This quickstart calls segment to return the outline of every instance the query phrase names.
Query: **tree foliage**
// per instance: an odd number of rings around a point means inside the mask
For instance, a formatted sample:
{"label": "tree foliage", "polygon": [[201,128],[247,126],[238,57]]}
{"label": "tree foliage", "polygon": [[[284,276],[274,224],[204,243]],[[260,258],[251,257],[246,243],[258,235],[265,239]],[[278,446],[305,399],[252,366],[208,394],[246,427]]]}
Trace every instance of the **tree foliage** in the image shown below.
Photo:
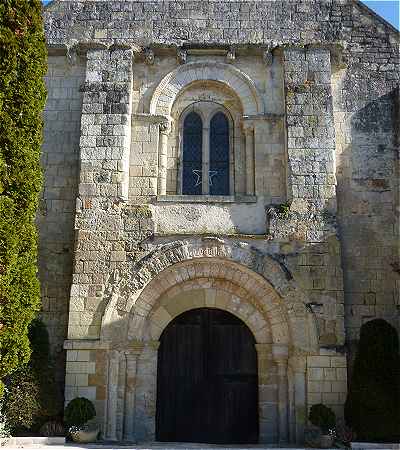
{"label": "tree foliage", "polygon": [[14,433],[25,428],[33,429],[37,429],[48,419],[63,413],[59,409],[60,400],[54,375],[54,368],[50,356],[50,350],[48,333],[45,324],[39,319],[34,319],[29,326],[29,334],[30,346],[32,350],[31,358],[28,364],[21,366],[5,379],[6,388],[6,392],[3,398],[2,411],[8,425]]}
{"label": "tree foliage", "polygon": [[22,428],[29,428],[33,425],[35,418],[39,415],[41,406],[40,403],[40,389],[33,373],[28,366],[26,366],[14,372],[7,383],[7,389],[5,399],[5,404],[4,411],[7,423],[13,432],[17,431]]}
{"label": "tree foliage", "polygon": [[40,307],[40,291],[37,276],[37,236],[34,221],[42,179],[40,160],[40,149],[42,138],[42,119],[41,115],[46,99],[46,93],[43,77],[46,71],[46,50],[41,12],[42,8],[40,0],[1,0],[0,5],[0,380],[28,361],[30,354],[28,335],[28,327]]}
{"label": "tree foliage", "polygon": [[351,382],[345,406],[345,414],[346,422],[357,433],[357,440],[366,441],[399,441],[400,435],[400,367],[399,342],[396,329],[382,319],[375,319],[364,324],[361,328],[359,345],[355,360]]}

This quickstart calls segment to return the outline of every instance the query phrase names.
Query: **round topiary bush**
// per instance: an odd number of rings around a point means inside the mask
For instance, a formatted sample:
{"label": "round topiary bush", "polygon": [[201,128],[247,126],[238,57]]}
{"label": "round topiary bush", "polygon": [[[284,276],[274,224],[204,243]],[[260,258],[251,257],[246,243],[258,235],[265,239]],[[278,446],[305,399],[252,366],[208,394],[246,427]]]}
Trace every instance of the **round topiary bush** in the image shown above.
{"label": "round topiary bush", "polygon": [[328,434],[329,430],[333,430],[336,425],[336,417],[334,411],[330,408],[322,404],[316,404],[311,407],[309,415],[309,419],[312,424],[319,427],[323,434]]}
{"label": "round topiary bush", "polygon": [[354,363],[351,381],[345,407],[345,417],[347,425],[351,427],[356,434],[357,440],[364,441],[387,442],[400,442],[400,367],[399,342],[396,329],[383,319],[377,319],[365,323],[361,328],[358,348]]}
{"label": "round topiary bush", "polygon": [[83,397],[79,397],[74,399],[69,402],[65,409],[64,416],[64,421],[69,427],[74,426],[79,427],[83,425],[88,421],[95,417],[96,415],[95,407],[91,401]]}

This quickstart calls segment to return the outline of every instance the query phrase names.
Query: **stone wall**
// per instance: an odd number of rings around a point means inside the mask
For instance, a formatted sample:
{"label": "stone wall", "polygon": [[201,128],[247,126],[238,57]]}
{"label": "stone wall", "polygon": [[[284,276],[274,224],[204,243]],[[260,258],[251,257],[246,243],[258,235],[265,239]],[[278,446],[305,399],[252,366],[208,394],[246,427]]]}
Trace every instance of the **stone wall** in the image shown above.
{"label": "stone wall", "polygon": [[337,353],[327,350],[322,350],[319,356],[309,356],[307,359],[307,388],[309,404],[315,404],[322,403],[332,408],[335,412],[340,421],[343,416],[343,405],[346,399],[347,391],[347,368],[346,355]]}
{"label": "stone wall", "polygon": [[[154,438],[156,354],[160,334],[172,316],[170,309],[157,304],[166,291],[189,281],[209,292],[219,272],[220,282],[241,284],[224,306],[250,322],[269,324],[254,333],[258,344],[272,346],[267,358],[271,363],[270,377],[280,384],[267,400],[274,412],[266,412],[263,439],[283,442],[301,440],[308,405],[323,401],[341,415],[346,392],[346,359],[344,344],[356,341],[362,322],[379,315],[397,325],[398,279],[398,115],[398,34],[356,1],[198,2],[80,1],[58,0],[44,9],[48,44],[69,55],[82,54],[87,63],[67,67],[63,56],[50,59],[49,95],[45,147],[46,184],[42,213],[38,217],[41,233],[41,276],[43,280],[44,313],[56,342],[63,336],[71,269],[73,273],[68,323],[66,401],[80,394],[94,400],[105,435],[111,439],[133,437],[135,419],[142,439]],[[217,97],[237,119],[235,126],[235,193],[222,199],[179,197],[179,122],[181,112],[189,103]],[[72,269],[71,244],[75,213],[75,257]],[[78,174],[76,154],[79,133],[80,169]],[[57,110],[57,121],[52,123],[51,108]],[[251,312],[259,307],[261,320]],[[70,82],[73,90],[60,89]],[[77,195],[76,212],[71,205]]]}
{"label": "stone wall", "polygon": [[[55,1],[45,9],[46,33],[49,44],[61,47],[72,47],[77,42],[96,42],[106,45],[125,42],[143,48],[154,45],[233,45],[238,46],[256,44],[271,48],[281,45],[328,45],[333,49],[332,74],[336,134],[339,216],[345,273],[344,284],[347,308],[347,328],[349,341],[357,338],[359,328],[363,321],[376,316],[385,317],[398,326],[396,308],[398,291],[396,287],[398,258],[398,223],[395,218],[395,206],[398,202],[396,175],[398,171],[398,137],[395,132],[398,121],[398,95],[395,90],[399,80],[398,59],[398,33],[357,1],[315,1],[302,2],[200,2],[194,1],[138,2],[109,2]],[[155,193],[154,184],[132,187],[132,189],[147,189],[149,193]],[[368,165],[363,167],[362,161],[368,161]],[[151,72],[158,73],[156,66]]]}
{"label": "stone wall", "polygon": [[[397,270],[399,258],[399,225],[398,221],[399,189],[399,138],[398,43],[394,45],[393,40],[379,33],[379,28],[362,16],[354,16],[354,26],[356,30],[347,48],[349,55],[346,67],[339,62],[334,68],[332,79],[336,141],[336,161],[338,208],[344,272],[346,332],[352,355],[354,346],[359,336],[359,329],[364,322],[376,317],[383,318],[399,329],[399,318],[397,309],[399,298],[399,274]],[[363,33],[367,26],[372,28],[368,35]]]}
{"label": "stone wall", "polygon": [[74,223],[79,171],[79,145],[82,96],[80,88],[85,76],[85,60],[50,55],[48,73],[46,77],[48,96],[44,114],[44,141],[42,149],[42,163],[44,171],[44,185],[37,220],[39,235],[39,272],[42,294],[42,316],[48,327],[53,355],[57,358],[60,370],[59,375],[63,377],[64,358],[62,350],[68,323],[68,315],[74,246]]}

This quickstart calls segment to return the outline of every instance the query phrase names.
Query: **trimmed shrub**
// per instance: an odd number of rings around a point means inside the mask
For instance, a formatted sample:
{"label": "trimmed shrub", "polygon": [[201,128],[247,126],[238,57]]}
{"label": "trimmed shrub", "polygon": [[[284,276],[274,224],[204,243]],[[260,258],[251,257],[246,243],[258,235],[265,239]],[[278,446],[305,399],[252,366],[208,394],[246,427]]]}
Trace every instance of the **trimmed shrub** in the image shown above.
{"label": "trimmed shrub", "polygon": [[69,426],[74,426],[79,427],[83,425],[88,421],[95,417],[96,415],[95,407],[91,401],[83,397],[79,397],[70,401],[65,409],[64,418],[65,423]]}
{"label": "trimmed shrub", "polygon": [[37,237],[34,220],[38,202],[38,197],[42,184],[42,176],[40,162],[40,149],[42,138],[42,119],[41,114],[45,104],[46,92],[43,77],[46,71],[46,50],[41,13],[42,5],[40,0],[1,0],[0,5],[0,362],[0,380],[11,373],[29,360],[30,353],[28,335],[28,327],[40,306],[40,294],[37,276]]}
{"label": "trimmed shrub", "polygon": [[366,323],[361,327],[359,345],[355,359],[351,382],[345,406],[345,416],[346,422],[356,433],[357,440],[383,442],[393,441],[398,442],[400,438],[400,367],[399,342],[396,329],[384,320],[376,319]]}
{"label": "trimmed shrub", "polygon": [[309,415],[309,419],[312,424],[320,428],[323,434],[327,434],[329,431],[334,429],[336,425],[336,415],[332,409],[322,404],[316,404],[311,407]]}

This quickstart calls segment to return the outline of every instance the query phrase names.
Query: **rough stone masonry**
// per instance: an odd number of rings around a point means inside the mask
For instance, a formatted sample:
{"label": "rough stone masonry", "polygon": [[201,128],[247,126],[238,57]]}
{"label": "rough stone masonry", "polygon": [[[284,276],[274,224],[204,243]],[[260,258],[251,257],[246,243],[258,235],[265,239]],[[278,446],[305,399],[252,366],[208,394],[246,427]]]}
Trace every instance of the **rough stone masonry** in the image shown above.
{"label": "rough stone masonry", "polygon": [[[342,417],[348,376],[362,323],[379,316],[399,329],[399,32],[356,0],[191,1],[53,0],[44,10],[49,59],[43,152],[45,183],[38,217],[43,316],[49,328],[54,355],[58,358],[60,384],[65,383],[65,401],[81,395],[93,401],[104,437],[111,440],[153,441],[157,432],[157,354],[164,330],[183,312],[199,308],[218,308],[238,316],[253,334],[257,353],[259,442],[270,443],[301,443],[309,406],[322,402]],[[217,191],[216,148],[222,153],[227,188]],[[211,132],[216,115],[224,117],[227,132]],[[198,134],[188,129],[189,116],[201,123]],[[196,169],[191,172],[188,156],[195,146]]]}

